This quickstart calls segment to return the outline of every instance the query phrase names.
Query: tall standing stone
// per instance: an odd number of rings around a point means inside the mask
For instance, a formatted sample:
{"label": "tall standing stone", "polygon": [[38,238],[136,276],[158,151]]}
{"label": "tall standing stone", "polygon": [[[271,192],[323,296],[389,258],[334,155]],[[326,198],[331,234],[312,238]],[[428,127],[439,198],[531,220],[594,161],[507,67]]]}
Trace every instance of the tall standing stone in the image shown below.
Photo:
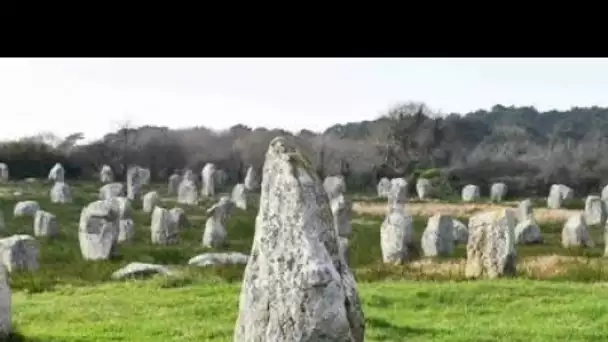
{"label": "tall standing stone", "polygon": [[60,163],[56,163],[50,170],[48,175],[48,179],[55,182],[63,182],[64,180],[65,175],[65,171],[63,167]]}
{"label": "tall standing stone", "polygon": [[178,188],[177,202],[181,204],[193,205],[197,205],[199,198],[196,183],[189,177],[184,177],[181,182]]}
{"label": "tall standing stone", "polygon": [[585,211],[585,218],[588,225],[599,225],[604,226],[606,222],[608,213],[607,211],[606,204],[599,196],[590,196],[586,197],[584,213]]}
{"label": "tall standing stone", "polygon": [[462,201],[465,202],[473,202],[479,199],[480,195],[479,186],[470,184],[463,187],[461,195],[462,197]]}
{"label": "tall standing stone", "polygon": [[226,244],[227,232],[225,226],[226,220],[227,220],[234,205],[227,196],[223,196],[219,201],[207,210],[207,212],[210,216],[206,221],[205,229],[203,234],[202,243],[204,247],[213,248],[224,246]]}
{"label": "tall standing stone", "polygon": [[245,210],[247,209],[247,203],[246,190],[244,184],[240,183],[235,185],[232,191],[231,196],[231,200],[235,205],[238,208]]}
{"label": "tall standing stone", "polygon": [[151,227],[151,240],[153,244],[167,245],[179,243],[179,232],[178,227],[170,211],[164,208],[156,206],[152,212]]}
{"label": "tall standing stone", "polygon": [[563,247],[586,247],[593,248],[595,244],[589,233],[587,224],[583,213],[578,213],[569,217],[564,226],[562,230],[562,243]]}
{"label": "tall standing stone", "polygon": [[258,186],[259,186],[258,179],[257,175],[253,166],[249,166],[248,171],[247,169],[246,175],[244,180],[244,184],[247,191],[253,191],[257,190]]}
{"label": "tall standing stone", "polygon": [[114,181],[114,176],[112,168],[108,165],[103,165],[100,171],[100,182],[105,184],[106,183],[110,183]]}
{"label": "tall standing stone", "polygon": [[416,183],[416,191],[419,198],[419,199],[423,200],[427,198],[431,189],[431,184],[430,180],[423,178],[418,178],[418,179]]}
{"label": "tall standing stone", "polygon": [[81,211],[78,236],[82,255],[85,260],[106,260],[110,258],[112,254],[116,252],[116,246],[118,238],[119,228],[119,214],[109,201],[97,201],[91,203]]}
{"label": "tall standing stone", "polygon": [[40,236],[51,237],[56,237],[59,233],[59,225],[56,216],[50,213],[45,211],[40,210],[36,212],[34,222],[34,236],[38,237]]}
{"label": "tall standing stone", "polygon": [[497,202],[501,202],[505,197],[507,193],[507,186],[505,183],[499,182],[500,183],[496,183],[492,184],[490,191],[490,195],[491,201]]}
{"label": "tall standing stone", "polygon": [[169,177],[168,182],[168,194],[171,195],[176,195],[178,192],[179,185],[181,181],[181,176],[177,174],[173,174]]}
{"label": "tall standing stone", "polygon": [[216,171],[215,165],[211,163],[207,163],[204,167],[201,173],[202,179],[202,188],[201,193],[202,197],[207,198],[213,197],[215,194],[215,179],[214,175]]}
{"label": "tall standing stone", "polygon": [[70,187],[65,182],[61,181],[54,182],[55,183],[50,191],[50,199],[52,203],[72,203],[72,196]]}
{"label": "tall standing stone", "polygon": [[155,191],[150,191],[143,196],[142,200],[143,204],[142,206],[145,213],[151,213],[153,210],[155,206],[157,206],[160,202],[160,198],[157,192]]}
{"label": "tall standing stone", "polygon": [[0,163],[0,183],[4,183],[8,182],[9,178],[9,169],[7,164],[5,163]]}
{"label": "tall standing stone", "polygon": [[454,234],[453,219],[447,215],[436,214],[429,218],[421,239],[421,245],[424,255],[428,257],[441,256],[448,256],[452,254],[454,250]]}
{"label": "tall standing stone", "polygon": [[0,335],[8,336],[13,330],[12,325],[12,291],[11,291],[8,273],[4,267],[0,267]]}
{"label": "tall standing stone", "polygon": [[517,220],[518,222],[514,230],[516,244],[535,244],[544,242],[540,228],[536,222],[533,213],[532,203],[530,199],[526,199],[519,203],[517,211]]}
{"label": "tall standing stone", "polygon": [[513,209],[502,209],[494,211],[481,213],[473,216],[469,219],[469,237],[467,245],[467,258],[465,270],[465,277],[470,278],[486,277],[490,279],[507,276],[513,276],[516,272],[516,264],[517,258],[514,241],[515,214]]}
{"label": "tall standing stone", "polygon": [[128,169],[127,174],[127,198],[132,201],[139,197],[140,192],[142,184],[142,178],[141,180],[142,175],[139,166],[133,166]]}
{"label": "tall standing stone", "polygon": [[403,205],[407,202],[408,190],[408,184],[405,179],[401,178],[396,178],[391,180],[390,188],[389,190],[388,197],[389,209],[396,206]]}
{"label": "tall standing stone", "polygon": [[303,150],[295,148],[293,142],[280,137],[272,140],[268,149],[263,169],[259,212],[256,221],[255,233],[250,257],[245,270],[234,336],[234,342],[273,341],[277,342],[310,341],[359,342],[364,340],[365,322],[353,275],[340,254],[337,232],[333,226],[330,206],[320,180],[312,168],[310,161],[302,155]]}
{"label": "tall standing stone", "polygon": [[389,193],[391,184],[389,179],[385,177],[384,177],[378,182],[377,189],[377,196],[380,198],[388,198]]}

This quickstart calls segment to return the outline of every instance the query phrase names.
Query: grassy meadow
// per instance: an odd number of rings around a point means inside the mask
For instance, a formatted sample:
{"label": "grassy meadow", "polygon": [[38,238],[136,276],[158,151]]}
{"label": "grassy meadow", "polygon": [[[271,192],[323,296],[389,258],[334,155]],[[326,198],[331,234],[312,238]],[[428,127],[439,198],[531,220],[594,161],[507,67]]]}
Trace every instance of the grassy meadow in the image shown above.
{"label": "grassy meadow", "polygon": [[[33,217],[12,218],[13,207],[18,200],[37,200],[42,209],[57,215],[62,234],[52,239],[39,238],[41,269],[37,272],[15,272],[9,277],[13,294],[13,321],[18,332],[13,341],[230,341],[236,315],[243,266],[202,267],[186,266],[189,258],[212,250],[201,247],[202,234],[210,201],[194,206],[176,204],[174,196],[167,196],[165,183],[144,187],[142,193],[156,189],[162,197],[162,206],[168,208],[178,206],[186,211],[191,226],[181,232],[179,244],[171,246],[151,245],[150,240],[150,214],[141,212],[141,201],[132,202],[136,233],[133,241],[119,245],[119,257],[109,261],[84,261],[80,253],[77,235],[79,215],[83,206],[97,199],[100,184],[96,182],[71,182],[74,204],[53,204],[49,202],[50,184],[39,183],[29,185],[19,182],[0,187],[0,207],[7,225],[6,237],[13,234],[33,234]],[[366,341],[597,341],[608,335],[600,327],[608,325],[608,310],[603,309],[600,300],[608,295],[608,288],[602,284],[608,279],[608,262],[603,260],[603,229],[591,226],[590,231],[597,246],[589,249],[566,249],[560,246],[562,226],[566,216],[581,208],[581,200],[572,201],[565,210],[553,211],[539,208],[545,203],[535,198],[535,210],[545,241],[542,245],[518,246],[518,273],[516,278],[493,281],[465,281],[464,276],[465,245],[459,245],[451,258],[427,259],[416,256],[405,266],[382,265],[379,228],[384,217],[384,200],[361,196],[353,196],[356,201],[348,260],[357,280],[367,323]],[[499,206],[482,200],[475,204],[460,204],[453,201],[412,202],[411,207],[416,235],[419,241],[429,216],[436,212],[450,214],[466,223],[471,213]],[[247,211],[236,209],[227,223],[229,245],[219,250],[249,253],[257,208],[257,196],[252,194]],[[142,262],[168,265],[178,271],[177,275],[143,280],[111,281],[110,274],[131,262]],[[25,193],[17,198],[12,194],[18,187]],[[503,205],[516,206],[516,202],[508,202]]]}

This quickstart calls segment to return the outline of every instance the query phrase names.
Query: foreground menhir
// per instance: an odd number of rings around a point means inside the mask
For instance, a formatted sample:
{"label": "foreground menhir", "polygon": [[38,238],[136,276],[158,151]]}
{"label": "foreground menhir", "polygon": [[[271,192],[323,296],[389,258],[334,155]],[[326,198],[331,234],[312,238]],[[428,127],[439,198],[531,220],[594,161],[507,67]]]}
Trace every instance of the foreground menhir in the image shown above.
{"label": "foreground menhir", "polygon": [[260,204],[255,226],[255,234],[250,256],[245,270],[234,337],[234,341],[311,341],[359,342],[364,340],[364,317],[353,276],[339,252],[338,236],[334,226],[329,202],[320,180],[311,168],[310,164],[293,142],[281,137],[271,140],[263,169]]}

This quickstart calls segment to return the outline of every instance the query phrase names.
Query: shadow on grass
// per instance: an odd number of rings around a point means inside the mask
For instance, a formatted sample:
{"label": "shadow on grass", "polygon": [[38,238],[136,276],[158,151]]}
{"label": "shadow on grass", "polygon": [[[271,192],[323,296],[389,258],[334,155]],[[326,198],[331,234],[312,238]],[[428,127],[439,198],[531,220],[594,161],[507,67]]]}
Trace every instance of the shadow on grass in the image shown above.
{"label": "shadow on grass", "polygon": [[[9,336],[0,337],[0,342],[41,342],[44,340],[40,339],[27,337],[18,332],[13,332],[8,335]],[[57,342],[59,341],[55,340],[53,340]]]}
{"label": "shadow on grass", "polygon": [[405,326],[399,326],[392,324],[386,320],[374,318],[366,318],[366,330],[371,330],[376,337],[388,340],[406,340],[410,337],[414,336],[435,335],[439,332],[435,329],[417,328]]}

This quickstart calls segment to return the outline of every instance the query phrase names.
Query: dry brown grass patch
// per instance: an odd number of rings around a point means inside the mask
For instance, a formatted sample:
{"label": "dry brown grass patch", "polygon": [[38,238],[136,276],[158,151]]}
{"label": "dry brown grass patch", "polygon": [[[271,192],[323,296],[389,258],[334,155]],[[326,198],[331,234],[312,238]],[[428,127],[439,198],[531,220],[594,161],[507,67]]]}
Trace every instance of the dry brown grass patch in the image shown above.
{"label": "dry brown grass patch", "polygon": [[[509,208],[516,208],[516,203],[509,205],[504,204],[470,203],[447,203],[430,202],[426,203],[411,203],[407,204],[408,211],[413,215],[418,216],[429,217],[437,213],[453,216],[455,217],[462,216],[468,217],[479,212]],[[571,215],[582,212],[580,210],[558,209],[534,208],[534,215],[538,222],[560,221],[565,221]],[[353,210],[358,213],[363,214],[384,215],[387,210],[387,204],[383,203],[355,202],[353,205]]]}

